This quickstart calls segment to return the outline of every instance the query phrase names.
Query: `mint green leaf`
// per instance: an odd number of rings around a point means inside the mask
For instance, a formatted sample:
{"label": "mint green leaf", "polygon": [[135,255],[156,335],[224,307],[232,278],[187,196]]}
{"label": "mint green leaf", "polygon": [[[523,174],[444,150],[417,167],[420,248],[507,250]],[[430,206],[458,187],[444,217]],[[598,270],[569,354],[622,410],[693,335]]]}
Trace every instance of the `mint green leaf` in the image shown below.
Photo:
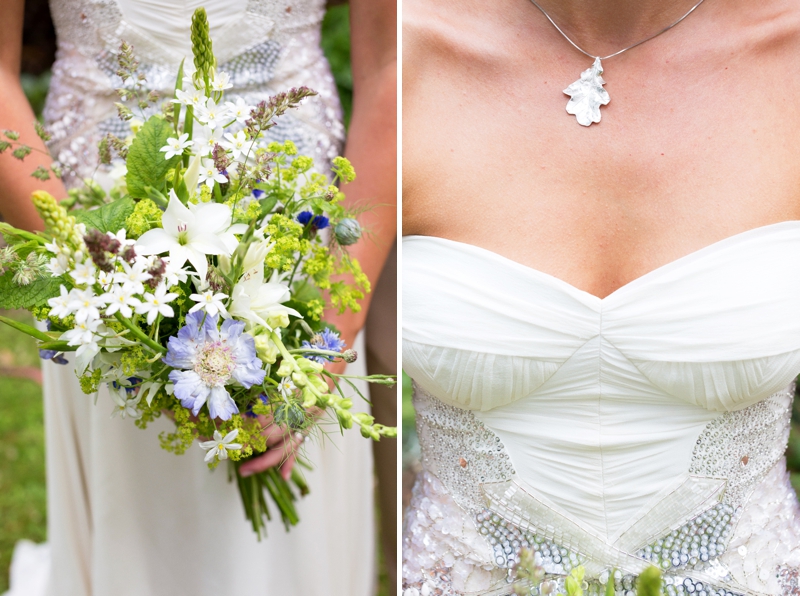
{"label": "mint green leaf", "polygon": [[88,229],[96,229],[102,232],[117,232],[125,226],[126,219],[133,213],[135,206],[134,202],[130,197],[126,197],[93,210],[78,210],[70,212],[76,219],[77,223],[84,223]]}
{"label": "mint green leaf", "polygon": [[158,189],[163,189],[167,172],[177,163],[180,157],[176,156],[169,160],[165,160],[165,153],[159,150],[167,144],[167,139],[174,134],[172,127],[162,117],[153,116],[145,122],[134,139],[127,156],[127,173],[126,180],[129,193],[135,198],[147,198],[146,186]]}
{"label": "mint green leaf", "polygon": [[46,305],[48,299],[60,295],[60,284],[70,288],[70,284],[60,277],[55,278],[50,276],[38,279],[26,286],[20,286],[12,282],[13,271],[6,271],[0,278],[0,309],[29,309],[36,306]]}

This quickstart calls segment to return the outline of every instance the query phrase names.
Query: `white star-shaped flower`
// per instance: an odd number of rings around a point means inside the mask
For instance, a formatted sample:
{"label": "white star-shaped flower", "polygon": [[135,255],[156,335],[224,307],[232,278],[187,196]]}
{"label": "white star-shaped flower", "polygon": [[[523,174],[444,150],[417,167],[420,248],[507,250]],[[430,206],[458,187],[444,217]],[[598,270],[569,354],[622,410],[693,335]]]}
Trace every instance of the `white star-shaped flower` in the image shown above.
{"label": "white star-shaped flower", "polygon": [[63,254],[59,254],[55,257],[51,258],[46,267],[54,277],[58,277],[66,273],[69,269],[69,257]]}
{"label": "white star-shaped flower", "polygon": [[196,110],[205,106],[207,99],[202,91],[197,89],[192,86],[192,87],[185,91],[183,90],[176,90],[176,99],[172,99],[172,103],[179,103],[185,105],[194,107]]}
{"label": "white star-shaped flower", "polygon": [[245,158],[251,150],[253,143],[249,143],[246,133],[243,130],[236,133],[235,135],[231,133],[225,133],[224,137],[226,140],[220,142],[221,146],[230,151],[233,158],[237,160],[241,158]]}
{"label": "white star-shaped flower", "polygon": [[212,160],[203,160],[199,174],[199,183],[201,184],[205,183],[208,187],[213,187],[215,182],[222,184],[227,183],[228,181],[227,177],[218,171]]}
{"label": "white star-shaped flower", "polygon": [[217,106],[213,99],[208,99],[205,106],[201,106],[197,108],[196,116],[199,121],[213,130],[226,124],[230,116],[225,106]]}
{"label": "white star-shaped flower", "polygon": [[190,313],[200,310],[204,310],[208,315],[213,316],[219,313],[224,319],[229,317],[227,310],[223,302],[228,296],[223,293],[214,293],[213,290],[208,290],[199,295],[199,293],[190,295],[191,299],[198,303],[189,310]]}
{"label": "white star-shaped flower", "polygon": [[159,313],[165,317],[174,317],[174,310],[168,303],[176,299],[179,295],[175,293],[168,293],[166,285],[162,282],[153,293],[147,293],[143,294],[144,302],[140,302],[136,309],[137,314],[147,314],[147,323],[152,325]]}
{"label": "white star-shaped flower", "polygon": [[100,270],[97,275],[97,282],[104,290],[108,290],[110,286],[113,282],[114,276],[114,272],[108,272]]}
{"label": "white star-shaped flower", "polygon": [[122,386],[117,388],[110,388],[110,395],[115,404],[114,408],[111,415],[112,419],[119,414],[123,419],[129,417],[133,419],[141,419],[142,413],[138,410],[137,406],[141,398],[137,397],[128,398],[126,387]]}
{"label": "white star-shaped flower", "polygon": [[65,332],[60,338],[67,341],[69,345],[75,346],[78,345],[90,345],[96,343],[96,338],[95,334],[102,322],[99,318],[89,321],[77,322],[74,328]]}
{"label": "white star-shaped flower", "polygon": [[66,289],[62,284],[60,287],[60,296],[58,296],[48,299],[48,304],[51,308],[50,315],[60,318],[65,318],[74,312],[70,306],[71,297],[69,292]]}
{"label": "white star-shaped flower", "polygon": [[215,430],[213,436],[213,440],[201,442],[200,447],[208,452],[203,460],[208,463],[215,458],[219,460],[223,460],[228,458],[227,450],[240,450],[243,445],[231,442],[238,436],[239,429],[235,429],[223,437],[219,431]]}
{"label": "white star-shaped flower", "polygon": [[106,310],[106,315],[111,316],[118,312],[124,317],[129,318],[133,315],[133,309],[137,308],[142,302],[133,296],[130,286],[126,289],[125,286],[116,285],[111,291],[103,296],[104,301],[108,303]]}
{"label": "white star-shaped flower", "polygon": [[295,393],[297,388],[290,377],[283,377],[280,381],[278,387],[280,393],[284,398],[288,398],[292,397]]}
{"label": "white star-shaped flower", "polygon": [[206,255],[230,255],[239,244],[234,234],[243,232],[246,228],[243,224],[231,225],[232,214],[229,206],[216,203],[202,203],[188,207],[181,202],[174,191],[170,191],[170,201],[162,217],[162,228],[156,228],[147,232],[138,239],[137,248],[140,254],[161,254],[169,251],[171,268],[178,269],[188,260],[194,267],[201,280],[205,280],[208,268],[208,261]]}
{"label": "white star-shaped flower", "polygon": [[233,87],[233,85],[228,74],[224,72],[215,72],[214,76],[211,82],[211,88],[212,90],[220,92]]}
{"label": "white star-shaped flower", "polygon": [[214,146],[222,140],[223,130],[221,127],[214,130],[207,127],[201,127],[197,132],[195,136],[195,145],[193,149],[194,154],[198,156],[205,157],[209,156],[213,150]]}
{"label": "white star-shaped flower", "polygon": [[123,271],[114,273],[114,279],[115,283],[122,284],[126,291],[135,294],[141,294],[144,290],[144,282],[150,279],[153,276],[145,270],[147,266],[146,261],[137,259],[132,266],[123,261],[122,263]]}
{"label": "white star-shaped flower", "polygon": [[96,280],[96,269],[94,265],[90,260],[84,263],[79,263],[75,265],[72,271],[70,271],[70,276],[75,280],[76,284],[89,286],[94,284]]}
{"label": "white star-shaped flower", "polygon": [[71,311],[75,313],[75,319],[76,323],[84,323],[88,321],[95,321],[100,319],[100,315],[99,308],[103,306],[105,302],[103,297],[95,295],[91,287],[84,290],[74,289],[70,291],[68,306]]}
{"label": "white star-shaped flower", "polygon": [[236,121],[243,124],[248,119],[249,119],[254,106],[247,105],[243,98],[238,97],[235,102],[226,102],[225,105],[229,112],[231,118],[235,118]]}
{"label": "white star-shaped flower", "polygon": [[192,146],[193,142],[194,141],[188,140],[189,134],[185,133],[176,138],[168,138],[165,146],[160,149],[161,152],[165,152],[165,159],[170,160],[172,157],[182,155],[186,149]]}

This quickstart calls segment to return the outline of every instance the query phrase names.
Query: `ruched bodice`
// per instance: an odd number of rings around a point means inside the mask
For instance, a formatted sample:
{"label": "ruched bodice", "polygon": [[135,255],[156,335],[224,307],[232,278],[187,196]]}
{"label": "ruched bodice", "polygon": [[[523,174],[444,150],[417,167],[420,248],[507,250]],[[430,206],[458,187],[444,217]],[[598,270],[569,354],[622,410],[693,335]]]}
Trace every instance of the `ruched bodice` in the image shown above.
{"label": "ruched bodice", "polygon": [[[403,245],[403,364],[416,383],[424,467],[443,484],[442,489],[467,513],[477,516],[484,506],[505,520],[527,514],[567,535],[562,526],[574,523],[580,530],[570,539],[597,573],[614,566],[636,573],[637,561],[625,557],[648,543],[630,538],[641,533],[664,536],[716,502],[741,512],[756,487],[779,466],[787,440],[791,397],[784,389],[800,373],[800,321],[795,314],[800,300],[800,221],[787,221],[737,234],[656,269],[600,299],[565,282],[481,248],[435,237],[407,237]],[[510,463],[509,474],[473,476],[468,482],[470,459],[486,459],[480,451],[458,456],[459,448],[441,441],[453,419],[456,425],[490,434]],[[795,549],[793,565],[800,565],[800,518],[784,522],[796,532],[783,549]],[[752,586],[755,593],[782,594],[774,581]],[[746,587],[744,576],[737,579],[730,562],[728,587]],[[464,472],[449,473],[447,458],[456,460]],[[465,482],[479,485],[480,498],[466,492]],[[770,572],[788,560],[774,560]],[[702,445],[715,442],[716,452]],[[514,558],[505,552],[504,565]]]}

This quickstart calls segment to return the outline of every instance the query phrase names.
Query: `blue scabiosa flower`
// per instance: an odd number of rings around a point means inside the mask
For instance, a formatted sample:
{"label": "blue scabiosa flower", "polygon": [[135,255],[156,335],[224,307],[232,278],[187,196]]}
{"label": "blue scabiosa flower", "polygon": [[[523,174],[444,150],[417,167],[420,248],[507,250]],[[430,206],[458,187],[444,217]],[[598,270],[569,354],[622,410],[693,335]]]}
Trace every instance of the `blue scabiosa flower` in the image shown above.
{"label": "blue scabiosa flower", "polygon": [[323,229],[329,226],[329,219],[323,215],[318,215],[314,216],[312,212],[308,211],[303,211],[297,215],[297,221],[301,224],[305,226],[311,222],[312,229],[317,230]]}
{"label": "blue scabiosa flower", "polygon": [[186,326],[179,330],[178,335],[169,338],[167,354],[163,360],[168,365],[176,369],[170,372],[169,377],[174,384],[174,395],[196,416],[206,402],[211,417],[227,420],[239,410],[225,386],[236,383],[247,388],[263,382],[265,375],[261,360],[256,357],[254,337],[244,332],[244,323],[230,319],[224,321],[221,327],[217,328],[218,316],[210,316],[200,310],[186,315]]}
{"label": "blue scabiosa flower", "polygon": [[[307,348],[339,352],[346,346],[345,342],[339,338],[339,334],[330,330],[329,328],[325,328],[322,332],[316,334],[312,337],[311,342],[304,341],[302,347]],[[321,363],[333,361],[333,356],[306,354],[304,356],[309,359]]]}

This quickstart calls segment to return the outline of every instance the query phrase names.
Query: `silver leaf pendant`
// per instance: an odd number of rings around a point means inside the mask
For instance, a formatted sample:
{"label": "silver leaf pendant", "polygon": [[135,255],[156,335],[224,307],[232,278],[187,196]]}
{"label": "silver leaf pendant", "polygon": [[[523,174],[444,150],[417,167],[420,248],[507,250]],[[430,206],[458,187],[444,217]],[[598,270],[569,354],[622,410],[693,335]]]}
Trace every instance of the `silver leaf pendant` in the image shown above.
{"label": "silver leaf pendant", "polygon": [[601,119],[600,106],[607,105],[610,101],[609,93],[602,86],[606,83],[602,77],[603,69],[600,58],[598,56],[591,67],[581,73],[581,77],[564,90],[564,93],[570,96],[566,109],[568,113],[576,116],[577,122],[583,126],[589,126],[593,123],[598,123]]}

